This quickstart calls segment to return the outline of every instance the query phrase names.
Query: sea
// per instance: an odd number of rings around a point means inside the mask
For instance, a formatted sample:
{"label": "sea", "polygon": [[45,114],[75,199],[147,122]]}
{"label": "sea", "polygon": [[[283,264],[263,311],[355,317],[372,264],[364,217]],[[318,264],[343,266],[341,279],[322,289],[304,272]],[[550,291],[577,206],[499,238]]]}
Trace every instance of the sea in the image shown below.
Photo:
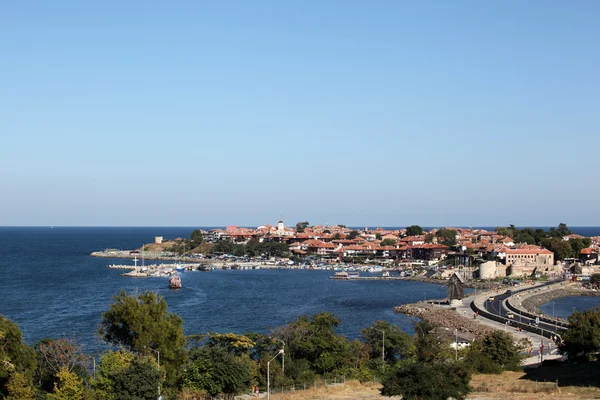
{"label": "sea", "polygon": [[[274,328],[296,320],[300,315],[312,315],[324,311],[333,312],[341,321],[338,332],[352,339],[358,337],[360,329],[370,326],[375,320],[385,320],[412,334],[416,319],[393,313],[394,306],[429,299],[446,297],[445,286],[409,281],[338,281],[328,279],[334,271],[294,270],[218,270],[210,272],[191,271],[182,273],[183,290],[169,290],[167,278],[131,278],[119,276],[123,271],[107,269],[107,265],[114,263],[129,263],[133,261],[90,257],[90,253],[108,248],[132,249],[153,241],[155,235],[168,238],[189,237],[194,227],[0,227],[0,313],[20,325],[25,341],[32,344],[44,338],[75,337],[90,355],[106,348],[97,333],[102,313],[108,309],[113,296],[124,290],[130,295],[150,290],[158,293],[166,299],[170,311],[183,317],[185,334],[197,334],[209,332],[234,333],[257,332],[268,333]],[[600,228],[571,229],[583,235],[600,235]]]}

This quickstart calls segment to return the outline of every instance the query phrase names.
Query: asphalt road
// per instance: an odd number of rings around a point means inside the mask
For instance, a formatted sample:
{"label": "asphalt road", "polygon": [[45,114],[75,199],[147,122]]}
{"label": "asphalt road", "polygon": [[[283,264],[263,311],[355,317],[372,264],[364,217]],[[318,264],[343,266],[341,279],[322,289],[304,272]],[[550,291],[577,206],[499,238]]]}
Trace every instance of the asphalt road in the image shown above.
{"label": "asphalt road", "polygon": [[[506,294],[496,295],[492,301],[488,298],[484,304],[485,309],[490,313],[506,318],[508,318],[508,314],[512,314],[515,316],[510,320],[530,325],[535,322],[535,319],[532,319],[513,312],[509,310],[502,306],[503,300],[511,296],[511,294],[505,293]],[[546,331],[557,332],[556,326],[554,325],[541,321],[537,326],[542,329]]]}

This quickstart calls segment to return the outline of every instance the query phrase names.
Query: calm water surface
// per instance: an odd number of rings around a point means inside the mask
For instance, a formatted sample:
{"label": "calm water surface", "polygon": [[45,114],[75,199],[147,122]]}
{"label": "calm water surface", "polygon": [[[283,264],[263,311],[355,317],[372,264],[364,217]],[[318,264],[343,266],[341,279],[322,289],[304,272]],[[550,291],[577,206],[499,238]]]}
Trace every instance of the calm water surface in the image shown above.
{"label": "calm water surface", "polygon": [[147,289],[158,292],[165,297],[171,311],[182,316],[186,334],[214,331],[243,333],[249,331],[267,332],[271,328],[293,321],[300,315],[329,311],[337,315],[342,321],[338,331],[349,337],[356,337],[359,330],[380,319],[395,323],[405,331],[412,332],[414,319],[393,313],[394,306],[419,300],[445,297],[446,290],[443,286],[414,282],[395,281],[349,282],[328,280],[334,271],[273,270],[186,272],[182,274],[183,290],[169,291],[166,278],[128,278],[120,276],[121,271],[107,269],[106,265],[116,262],[128,263],[132,261],[92,258],[90,252],[107,248],[135,248],[152,241],[155,235],[169,237],[188,237],[193,228],[8,228],[0,228],[0,313],[18,323],[23,331],[25,340],[31,343],[46,337],[58,337],[62,335],[76,335],[90,353],[102,347],[95,333],[103,311],[107,310],[113,296],[123,289],[130,293],[140,292]]}
{"label": "calm water surface", "polygon": [[554,314],[555,316],[566,319],[575,311],[583,311],[600,306],[600,296],[570,296],[568,297],[560,298],[548,303],[543,304],[538,308],[545,314],[550,316]]}

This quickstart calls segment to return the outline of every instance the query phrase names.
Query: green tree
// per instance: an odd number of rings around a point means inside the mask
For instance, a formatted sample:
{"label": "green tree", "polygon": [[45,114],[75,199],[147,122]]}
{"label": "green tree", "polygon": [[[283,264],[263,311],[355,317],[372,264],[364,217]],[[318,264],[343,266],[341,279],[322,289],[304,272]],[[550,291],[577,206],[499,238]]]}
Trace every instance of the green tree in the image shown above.
{"label": "green tree", "polygon": [[340,240],[341,238],[341,234],[339,233],[335,233],[333,237],[333,240]]}
{"label": "green tree", "polygon": [[412,345],[412,341],[409,335],[396,326],[384,321],[374,321],[373,325],[360,331],[361,334],[368,346],[369,352],[369,358],[376,364],[381,365],[382,355],[382,351],[386,351],[384,359],[386,364],[392,365],[409,355]]}
{"label": "green tree", "polygon": [[469,384],[470,378],[470,373],[465,367],[458,363],[452,362],[434,362],[426,363],[410,360],[399,364],[391,369],[390,373],[385,376],[382,382],[381,394],[385,396],[400,396],[407,400],[437,400],[451,398],[459,400],[465,399],[470,390]]}
{"label": "green tree", "polygon": [[11,375],[15,373],[23,373],[28,381],[32,378],[32,373],[36,368],[36,359],[34,350],[26,344],[22,342],[22,334],[18,326],[13,322],[1,315],[0,316],[0,395],[7,395],[7,385]]}
{"label": "green tree", "polygon": [[220,346],[205,346],[207,347],[194,348],[190,353],[190,359],[183,375],[183,386],[187,388],[201,390],[208,392],[212,396],[217,396],[223,394],[229,399],[245,390],[251,385],[253,368],[252,363],[248,357],[244,356],[236,356]]}
{"label": "green tree", "polygon": [[396,241],[392,239],[388,238],[381,241],[380,246],[394,246],[396,245]]}
{"label": "green tree", "polygon": [[7,385],[7,390],[8,394],[5,399],[8,400],[35,400],[35,391],[32,386],[28,376],[22,372],[16,372],[11,375]]}
{"label": "green tree", "polygon": [[576,312],[567,318],[571,327],[562,334],[562,341],[559,346],[559,351],[571,361],[589,360],[597,358],[597,353],[600,352],[600,311],[594,310],[588,310],[580,312]]}
{"label": "green tree", "polygon": [[202,231],[199,229],[197,229],[192,232],[190,236],[191,238],[191,245],[192,247],[196,247],[203,243],[204,243],[204,237]]}
{"label": "green tree", "polygon": [[157,398],[161,382],[161,372],[157,369],[157,365],[150,357],[138,357],[133,358],[130,364],[118,373],[111,375],[113,392],[115,400],[153,400]]}
{"label": "green tree", "polygon": [[501,370],[517,370],[520,366],[523,358],[520,354],[522,348],[514,342],[512,335],[501,331],[493,331],[480,340],[473,343],[467,355],[467,364],[471,365],[477,372],[488,373],[496,373],[501,372],[493,367],[495,366]]}
{"label": "green tree", "polygon": [[356,239],[360,234],[358,231],[354,230],[353,230],[347,235],[347,239],[352,240]]}
{"label": "green tree", "polygon": [[209,333],[206,346],[213,347],[220,347],[233,354],[239,356],[244,354],[248,355],[254,346],[255,344],[253,340],[247,336],[231,333],[221,334],[223,333]]}
{"label": "green tree", "polygon": [[591,275],[591,282],[594,283],[600,282],[600,273],[596,273]]}
{"label": "green tree", "polygon": [[575,258],[579,257],[580,253],[582,249],[586,248],[584,241],[582,238],[573,238],[568,241],[571,246],[572,250],[572,257],[576,257]]}
{"label": "green tree", "polygon": [[305,362],[309,369],[313,372],[320,375],[335,375],[346,368],[350,367],[350,343],[343,335],[338,335],[335,331],[341,321],[330,313],[324,312],[315,315],[311,318],[305,315],[300,317],[295,321],[282,327],[277,328],[272,332],[275,338],[282,340],[286,343],[286,352],[294,364],[298,362]]}
{"label": "green tree", "polygon": [[454,246],[456,243],[456,237],[457,233],[456,230],[446,229],[447,228],[443,228],[436,231],[436,237],[438,238],[438,242],[444,245],[449,246]]}
{"label": "green tree", "polygon": [[425,236],[425,242],[428,243],[433,243],[433,240],[435,236],[431,233],[427,233]]}
{"label": "green tree", "polygon": [[416,225],[411,225],[406,228],[406,235],[409,236],[418,236],[423,234],[423,230],[420,226]]}
{"label": "green tree", "polygon": [[556,260],[563,260],[572,256],[572,248],[570,242],[566,241],[559,237],[555,237],[553,238],[546,238],[541,240],[541,246],[553,252]]}
{"label": "green tree", "polygon": [[122,345],[135,352],[151,354],[150,349],[160,351],[161,367],[166,371],[166,381],[168,385],[175,385],[178,370],[185,362],[186,356],[184,348],[185,342],[183,331],[183,321],[178,315],[168,312],[166,300],[155,293],[148,291],[137,296],[128,296],[125,291],[121,291],[114,299],[108,311],[102,314],[102,320],[99,332],[107,342],[118,345]]}
{"label": "green tree", "polygon": [[454,357],[454,351],[451,355],[450,349],[451,350],[449,341],[439,336],[435,332],[435,326],[426,321],[421,321],[415,325],[415,333],[413,337],[413,352],[412,357],[417,361],[423,363],[441,362]]}
{"label": "green tree", "polygon": [[82,381],[75,373],[67,371],[64,367],[57,375],[58,380],[55,384],[53,393],[48,395],[49,400],[83,400],[85,397],[85,390]]}
{"label": "green tree", "polygon": [[97,367],[96,377],[92,381],[92,386],[95,392],[96,396],[99,400],[115,400],[114,393],[115,391],[113,377],[122,373],[132,362],[134,358],[134,354],[124,349],[121,349],[117,351],[110,351],[103,354]]}
{"label": "green tree", "polygon": [[298,222],[296,225],[296,229],[297,233],[301,233],[305,231],[305,229],[309,226],[309,222],[305,221],[303,222]]}

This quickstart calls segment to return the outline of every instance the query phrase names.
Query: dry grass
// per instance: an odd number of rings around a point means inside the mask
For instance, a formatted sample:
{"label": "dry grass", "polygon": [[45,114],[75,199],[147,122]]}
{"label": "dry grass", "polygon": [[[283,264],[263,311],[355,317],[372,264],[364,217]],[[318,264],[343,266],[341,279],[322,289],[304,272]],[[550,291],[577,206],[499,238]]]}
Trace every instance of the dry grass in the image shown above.
{"label": "dry grass", "polygon": [[546,398],[555,400],[570,399],[595,399],[600,398],[600,391],[597,387],[573,386],[557,386],[556,382],[551,382],[535,381],[527,379],[527,374],[523,372],[505,372],[500,375],[474,375],[471,381],[472,392],[468,398],[503,399],[512,398],[522,400],[536,400],[540,398]]}
{"label": "dry grass", "polygon": [[[592,386],[565,386],[557,387],[555,382],[537,382],[527,379],[528,375],[523,372],[505,372],[500,375],[474,375],[471,381],[471,386],[473,390],[468,399],[492,400],[497,399],[537,400],[542,398],[556,400],[579,399],[600,399],[600,389]],[[315,388],[286,393],[271,393],[272,400],[374,400],[391,399],[380,395],[379,390],[380,385],[371,383],[362,384],[357,381],[348,381],[344,384]]]}
{"label": "dry grass", "polygon": [[361,400],[374,400],[389,399],[391,398],[381,396],[379,392],[379,385],[368,383],[362,384],[357,381],[347,381],[345,384],[333,385],[325,387],[321,387],[281,394],[271,394],[271,400]]}

